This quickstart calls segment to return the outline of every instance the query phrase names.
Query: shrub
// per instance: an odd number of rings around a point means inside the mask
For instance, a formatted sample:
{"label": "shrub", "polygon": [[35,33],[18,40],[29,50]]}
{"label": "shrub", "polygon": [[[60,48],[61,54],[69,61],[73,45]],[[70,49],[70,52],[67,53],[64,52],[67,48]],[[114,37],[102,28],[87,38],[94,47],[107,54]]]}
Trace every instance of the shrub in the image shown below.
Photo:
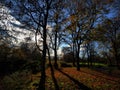
{"label": "shrub", "polygon": [[3,85],[3,88],[6,90],[29,90],[27,87],[27,85],[30,80],[30,73],[26,71],[21,71],[23,72],[16,72],[8,76],[7,74],[3,79],[3,83],[2,81]]}
{"label": "shrub", "polygon": [[66,53],[63,57],[63,60],[66,62],[73,62],[74,58],[73,56],[73,52],[68,52],[70,53]]}
{"label": "shrub", "polygon": [[64,62],[61,62],[61,67],[72,67],[72,65],[68,63]]}

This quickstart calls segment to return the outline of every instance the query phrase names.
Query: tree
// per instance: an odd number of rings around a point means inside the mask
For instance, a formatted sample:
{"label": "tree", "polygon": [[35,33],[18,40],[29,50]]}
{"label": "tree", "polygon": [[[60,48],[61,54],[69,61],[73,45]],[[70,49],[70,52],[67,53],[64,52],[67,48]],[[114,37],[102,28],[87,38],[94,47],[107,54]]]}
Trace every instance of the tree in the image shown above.
{"label": "tree", "polygon": [[88,42],[87,44],[86,42],[85,49],[86,47],[86,52],[87,56],[88,66],[92,66],[95,54],[95,46],[94,42]]}
{"label": "tree", "polygon": [[51,21],[52,26],[51,24],[52,28],[53,29],[49,30],[48,35],[50,39],[50,43],[51,42],[49,46],[49,47],[53,49],[54,53],[54,61],[55,59],[54,66],[57,70],[58,68],[57,59],[58,61],[57,50],[58,50],[61,43],[62,34],[60,33],[62,33],[61,30],[61,26],[62,20],[64,16],[63,10],[64,6],[63,1],[57,0],[54,2],[54,5],[52,5],[52,9],[51,13],[52,11],[51,18],[52,23]]}
{"label": "tree", "polygon": [[[77,64],[77,70],[80,70],[79,60],[80,52],[80,47],[87,39],[87,41],[91,41],[91,32],[92,32],[94,28],[96,23],[101,20],[102,20],[102,18],[108,11],[108,7],[105,6],[108,5],[112,2],[102,1],[102,2],[98,0],[85,0],[81,1],[77,0],[72,1],[72,0],[68,3],[68,11],[70,11],[71,9],[71,11],[66,21],[67,21],[66,28],[64,29],[67,29],[69,34],[68,35],[71,35],[69,40],[67,37],[68,40],[65,40],[66,43],[67,41],[67,43],[71,41],[70,39],[72,38],[72,44],[70,45],[75,45],[76,48],[75,49],[76,52],[75,52]],[[70,36],[66,36],[68,37]],[[77,7],[74,7],[75,6]]]}
{"label": "tree", "polygon": [[42,45],[43,45],[41,65],[41,77],[39,85],[39,89],[43,88],[41,89],[45,90],[45,69],[46,55],[46,51],[47,45],[46,41],[47,35],[47,31],[46,27],[48,23],[48,19],[52,3],[52,0],[33,0],[35,1],[31,0],[17,0],[16,3],[18,7],[13,9],[17,9],[19,11],[14,10],[15,14],[16,12],[17,17],[15,16],[20,22],[21,20],[21,24],[22,23],[34,29],[35,29],[36,35],[39,33],[39,35],[40,33],[43,40]]}
{"label": "tree", "polygon": [[120,32],[119,26],[120,26],[119,20],[120,21],[118,17],[116,17],[114,18],[110,20],[111,19],[106,19],[101,26],[100,28],[100,25],[98,29],[100,30],[97,32],[101,33],[101,36],[103,37],[101,37],[103,44],[105,43],[109,44],[107,46],[109,47],[107,47],[109,51],[108,53],[111,53],[114,59],[115,62],[116,60],[116,64],[119,69],[119,38],[118,40]]}
{"label": "tree", "polygon": [[[82,5],[81,1],[76,1],[78,0],[74,1],[75,2],[71,1],[70,4],[72,4],[76,6],[76,7],[71,6],[70,9],[72,9],[72,13],[71,11],[70,14],[68,18],[68,22],[70,22],[66,28],[68,31],[68,35],[69,39],[67,41],[67,39],[64,41],[68,43],[69,42],[71,43],[68,45],[72,45],[73,49],[75,50],[76,59],[77,63],[77,70],[80,70],[79,60],[80,48],[81,43],[82,45],[83,39],[83,35],[84,37],[83,32],[84,32],[82,28],[81,28],[84,22],[84,20],[82,20],[85,16],[84,17],[82,13],[85,13],[81,11],[83,11],[81,7],[78,6],[82,6]],[[74,49],[74,44],[76,48]],[[74,60],[73,63],[74,65]]]}

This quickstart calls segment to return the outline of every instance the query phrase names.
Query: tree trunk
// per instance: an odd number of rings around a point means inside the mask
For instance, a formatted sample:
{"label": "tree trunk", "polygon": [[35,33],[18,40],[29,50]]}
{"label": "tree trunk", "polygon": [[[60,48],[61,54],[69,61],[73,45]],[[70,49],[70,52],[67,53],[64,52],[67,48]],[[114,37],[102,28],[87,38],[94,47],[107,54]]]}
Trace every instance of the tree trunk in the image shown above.
{"label": "tree trunk", "polygon": [[55,43],[54,56],[54,61],[55,59],[54,65],[55,69],[58,69],[57,58],[57,31],[55,31]]}
{"label": "tree trunk", "polygon": [[73,66],[77,66],[75,64],[75,55],[74,50],[75,52],[74,42],[73,45],[73,51],[72,49],[73,53]]}
{"label": "tree trunk", "polygon": [[118,56],[118,51],[117,46],[115,41],[116,41],[116,38],[114,42],[113,40],[112,43],[113,43],[113,47],[114,53],[113,52],[115,60],[117,68],[120,69],[118,59],[119,59]]}
{"label": "tree trunk", "polygon": [[88,67],[90,67],[90,59],[89,48],[89,44],[86,45],[87,52],[86,50],[87,54],[87,57]]}
{"label": "tree trunk", "polygon": [[50,53],[48,46],[47,47],[48,54],[49,64],[50,68],[52,66]]}
{"label": "tree trunk", "polygon": [[43,32],[43,53],[42,51],[43,55],[42,53],[41,67],[41,76],[39,85],[38,90],[45,90],[45,80],[46,78],[45,69],[46,55],[46,48],[47,48],[46,44],[47,46],[46,41],[46,26],[42,29],[44,29]]}
{"label": "tree trunk", "polygon": [[120,69],[119,62],[118,58],[119,60],[118,55],[117,48],[115,48],[115,56],[114,54],[115,57],[116,65],[118,69]]}
{"label": "tree trunk", "polygon": [[90,67],[90,57],[91,56],[87,55],[88,67]]}
{"label": "tree trunk", "polygon": [[78,43],[77,54],[76,52],[77,57],[76,55],[77,59],[77,71],[81,71],[80,70],[79,57],[80,49],[80,45]]}
{"label": "tree trunk", "polygon": [[47,32],[47,28],[46,30],[48,16],[49,11],[50,7],[48,6],[50,6],[48,1],[46,0],[46,7],[47,5],[46,12],[43,14],[45,14],[43,20],[43,50],[42,54],[41,67],[41,76],[39,84],[38,90],[45,90],[45,83],[46,77],[45,68],[46,56],[47,42],[46,44]]}
{"label": "tree trunk", "polygon": [[54,50],[55,55],[54,60],[55,60],[54,65],[55,69],[58,69],[57,57],[57,52],[58,51]]}
{"label": "tree trunk", "polygon": [[90,49],[90,61],[89,59],[90,63],[91,68],[92,66],[92,53]]}

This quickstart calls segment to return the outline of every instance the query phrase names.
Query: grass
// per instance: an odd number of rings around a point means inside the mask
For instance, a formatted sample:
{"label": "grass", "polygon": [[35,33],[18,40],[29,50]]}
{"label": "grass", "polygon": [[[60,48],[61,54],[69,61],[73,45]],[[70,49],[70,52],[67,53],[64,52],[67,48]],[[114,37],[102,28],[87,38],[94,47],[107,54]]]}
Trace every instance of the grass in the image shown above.
{"label": "grass", "polygon": [[[100,72],[95,71],[87,68],[81,68],[81,70],[80,71],[76,71],[76,68],[70,67],[68,68],[62,68],[62,70],[55,70],[54,68],[54,78],[55,78],[57,82],[54,82],[53,77],[51,75],[51,71],[49,67],[46,71],[47,76],[46,81],[46,90],[55,90],[55,84],[57,83],[59,90],[84,90],[88,89],[86,90],[92,90],[90,89],[95,90],[120,90],[120,78],[113,77],[102,73]],[[32,83],[34,82],[38,82],[38,81],[40,77],[36,76],[35,78],[34,76],[34,79]]]}
{"label": "grass", "polygon": [[[91,64],[96,67],[98,66],[107,67],[109,66],[106,64],[94,62],[94,63]],[[80,65],[86,65],[87,67],[88,63],[86,62],[81,62]]]}
{"label": "grass", "polygon": [[[46,70],[46,81],[45,86],[46,84],[46,90],[120,90],[120,71],[115,69],[116,70],[112,70],[111,73],[104,73],[99,70],[105,71],[103,69],[97,70],[93,68],[81,67],[81,70],[79,71],[77,71],[75,67],[62,67],[58,70],[57,70],[53,68],[53,72],[49,66]],[[36,87],[37,89],[40,78],[40,73],[32,74],[33,73],[26,71],[22,71],[24,72],[16,72],[8,76],[5,76],[1,81],[0,79],[0,90],[36,90]],[[99,66],[100,64],[95,63],[96,66]],[[104,67],[108,67],[106,66],[105,66],[102,64]],[[3,86],[2,88],[1,86],[2,84]],[[3,89],[4,88],[6,89]]]}

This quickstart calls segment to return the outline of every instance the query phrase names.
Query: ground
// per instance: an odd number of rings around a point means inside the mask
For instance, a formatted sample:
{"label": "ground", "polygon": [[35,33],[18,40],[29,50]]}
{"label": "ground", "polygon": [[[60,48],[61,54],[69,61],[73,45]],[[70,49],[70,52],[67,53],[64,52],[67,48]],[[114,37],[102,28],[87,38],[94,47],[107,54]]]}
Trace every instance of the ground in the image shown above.
{"label": "ground", "polygon": [[[109,74],[107,74],[100,72],[87,68],[81,68],[81,70],[79,71],[75,70],[77,69],[73,67],[65,67],[67,68],[62,68],[58,70],[53,69],[52,73],[50,68],[49,67],[46,71],[46,90],[56,90],[54,89],[59,90],[120,90],[120,77],[116,77],[112,76]],[[32,81],[31,86],[32,84],[32,90],[35,90],[36,87],[39,79],[40,77],[40,73],[36,73],[38,74],[33,74],[31,77]]]}

